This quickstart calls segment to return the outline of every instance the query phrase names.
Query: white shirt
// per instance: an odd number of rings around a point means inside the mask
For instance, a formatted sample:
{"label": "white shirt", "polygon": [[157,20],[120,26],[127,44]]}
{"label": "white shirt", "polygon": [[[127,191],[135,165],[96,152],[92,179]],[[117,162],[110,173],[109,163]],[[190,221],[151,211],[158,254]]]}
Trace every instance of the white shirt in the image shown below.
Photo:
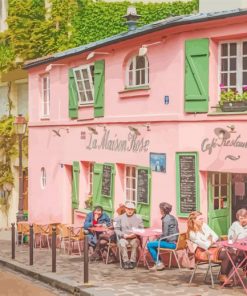
{"label": "white shirt", "polygon": [[[216,242],[219,238],[217,234],[205,223],[203,223],[201,231],[196,232],[192,231],[190,231],[189,236],[191,241],[201,248],[206,250],[207,249],[211,246],[212,243]],[[208,237],[211,235],[212,237],[212,242],[211,241]]]}
{"label": "white shirt", "polygon": [[234,240],[247,238],[247,224],[246,226],[242,226],[239,222],[240,221],[235,221],[231,226],[228,232],[228,237],[232,236],[232,237]]}

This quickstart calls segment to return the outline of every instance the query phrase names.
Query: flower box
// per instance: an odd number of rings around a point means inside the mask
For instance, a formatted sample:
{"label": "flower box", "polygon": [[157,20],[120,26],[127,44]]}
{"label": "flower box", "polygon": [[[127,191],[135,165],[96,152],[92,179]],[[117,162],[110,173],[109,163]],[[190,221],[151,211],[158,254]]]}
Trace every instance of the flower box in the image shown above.
{"label": "flower box", "polygon": [[247,111],[247,101],[226,101],[228,102],[223,102],[220,106],[221,110],[224,112],[242,112]]}

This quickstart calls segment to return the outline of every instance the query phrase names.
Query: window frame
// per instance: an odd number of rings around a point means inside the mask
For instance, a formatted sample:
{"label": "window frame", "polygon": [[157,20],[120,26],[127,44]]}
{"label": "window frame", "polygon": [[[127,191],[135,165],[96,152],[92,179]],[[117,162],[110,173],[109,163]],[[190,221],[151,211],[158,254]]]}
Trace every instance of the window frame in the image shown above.
{"label": "window frame", "polygon": [[[73,68],[73,72],[78,96],[78,106],[93,105],[95,101],[94,92],[94,63],[90,63],[92,64],[83,65],[78,67]],[[92,96],[92,100],[89,100],[88,97],[87,91],[88,91],[85,86],[85,82],[84,78],[82,79],[83,76],[81,71],[86,69],[87,70],[88,78],[90,86],[90,91]],[[83,91],[79,90],[78,81],[79,81],[82,83],[83,87]],[[81,80],[78,80],[76,75],[76,71],[80,71],[80,74]],[[82,92],[83,92],[86,99],[87,100],[83,102],[80,94]],[[93,68],[93,73],[92,75],[91,68],[92,66]]]}
{"label": "window frame", "polygon": [[[124,178],[125,178],[124,183],[125,201],[126,202],[131,202],[137,205],[137,180],[138,182],[137,176],[138,178],[137,173],[138,171],[136,166],[130,165],[125,165],[125,169]],[[128,176],[128,177],[130,180],[135,179],[135,188],[131,187],[127,187],[127,168],[130,168],[131,170],[135,169],[135,177],[131,176],[133,175]],[[135,200],[133,200],[127,199],[127,188],[131,193],[134,192],[135,192]],[[131,183],[132,185],[132,182]]]}
{"label": "window frame", "polygon": [[[126,88],[138,88],[145,87],[149,86],[149,61],[146,55],[142,56],[136,55],[130,58],[127,64],[126,70],[125,74],[126,72],[125,80]],[[144,69],[145,71],[145,75],[144,80],[145,80],[144,84],[141,83],[137,85],[136,82],[136,76],[137,70],[140,71]],[[136,61],[138,57],[141,57],[145,59],[145,68],[140,69],[136,69]],[[133,73],[133,83],[134,84],[130,85],[130,81],[129,77],[130,71],[134,72]],[[130,66],[133,61],[133,69],[134,70],[130,70]],[[140,80],[141,82],[141,78],[140,76]]]}
{"label": "window frame", "polygon": [[[44,118],[49,118],[50,116],[50,75],[48,74],[44,75],[42,75],[41,80],[42,78],[41,85],[41,117]],[[47,88],[45,89],[44,86],[44,80],[47,79],[46,86],[47,84]],[[47,108],[47,112],[45,115],[45,103]],[[45,91],[46,89],[46,99],[45,96]]]}
{"label": "window frame", "polygon": [[[236,52],[236,71],[231,70],[223,71],[229,75],[229,73],[236,72],[236,91],[241,94],[243,93],[243,89],[247,84],[243,86],[243,72],[247,73],[247,69],[243,71],[243,57],[247,57],[247,54],[243,56],[243,43],[247,41],[247,39],[240,39],[236,40],[228,40],[220,41],[218,45],[218,93],[219,97],[222,91],[220,86],[221,82],[221,77],[222,71],[221,69],[222,65],[222,61],[221,48],[223,44],[227,44],[234,43],[237,45]],[[231,57],[228,52],[227,58],[229,63],[230,58]],[[227,86],[225,89],[226,91],[230,89],[229,84],[229,82]],[[230,69],[230,63],[229,65],[228,63],[228,69]]]}

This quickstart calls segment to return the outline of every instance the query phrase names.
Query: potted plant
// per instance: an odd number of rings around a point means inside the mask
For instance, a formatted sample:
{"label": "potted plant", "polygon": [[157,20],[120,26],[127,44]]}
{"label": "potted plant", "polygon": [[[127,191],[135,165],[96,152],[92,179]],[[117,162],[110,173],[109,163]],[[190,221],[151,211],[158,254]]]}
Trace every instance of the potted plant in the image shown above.
{"label": "potted plant", "polygon": [[226,90],[223,85],[220,85],[221,89],[220,100],[219,105],[222,111],[225,112],[242,112],[247,111],[247,87],[244,87],[243,89],[243,93],[241,94],[236,91],[230,90],[232,89]]}
{"label": "potted plant", "polygon": [[93,196],[92,195],[88,195],[87,200],[85,200],[85,205],[86,209],[90,209],[91,210],[92,209],[93,201]]}

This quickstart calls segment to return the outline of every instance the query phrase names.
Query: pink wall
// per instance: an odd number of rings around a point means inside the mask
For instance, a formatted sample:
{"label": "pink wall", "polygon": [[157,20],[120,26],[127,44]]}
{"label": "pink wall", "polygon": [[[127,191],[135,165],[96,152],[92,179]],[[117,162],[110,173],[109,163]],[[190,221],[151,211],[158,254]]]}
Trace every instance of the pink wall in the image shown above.
{"label": "pink wall", "polygon": [[[159,203],[166,200],[174,205],[173,213],[175,214],[176,204],[176,171],[175,160],[176,152],[199,152],[200,188],[201,210],[207,215],[207,171],[241,172],[245,170],[245,166],[247,155],[244,148],[222,146],[214,148],[211,154],[201,151],[202,142],[206,137],[210,140],[215,136],[214,129],[218,127],[226,129],[229,123],[236,125],[237,134],[231,134],[232,140],[236,135],[241,134],[241,139],[247,139],[245,123],[246,115],[242,116],[231,115],[226,117],[212,116],[205,114],[184,114],[184,43],[186,39],[201,38],[210,38],[210,108],[218,103],[218,42],[225,39],[232,39],[247,36],[247,27],[246,16],[225,20],[179,27],[174,29],[165,30],[103,48],[99,51],[112,50],[111,55],[96,58],[105,58],[106,65],[105,70],[105,118],[93,119],[93,107],[80,108],[79,117],[85,121],[71,121],[68,117],[68,68],[87,63],[86,58],[88,53],[58,61],[68,66],[54,66],[50,72],[51,86],[51,115],[49,120],[40,120],[40,75],[44,74],[46,65],[31,69],[29,73],[29,112],[30,116],[29,143],[29,173],[31,182],[29,184],[29,211],[31,220],[58,220],[64,222],[71,222],[71,165],[74,160],[81,161],[80,188],[80,207],[84,208],[84,202],[88,193],[87,174],[87,162],[92,161],[102,163],[107,162],[116,164],[115,186],[115,209],[124,199],[124,164],[145,166],[149,166],[149,152],[167,153],[167,173],[160,173],[152,172],[152,200],[151,217],[153,225],[160,225],[160,218],[157,212]],[[119,92],[124,91],[125,66],[128,59],[132,54],[136,54],[141,44],[158,41],[163,38],[167,40],[159,45],[148,48],[148,57],[150,65],[150,90],[142,92],[142,97],[128,97],[122,98]],[[129,134],[128,124],[135,125],[142,134],[137,138],[151,141],[147,151],[138,153],[134,152],[111,152],[113,151],[87,149],[91,134],[86,126],[94,124],[99,134],[93,137],[98,140],[103,136],[104,130],[99,124],[105,123],[113,138],[127,139]],[[47,186],[44,190],[40,188],[40,169],[44,166],[47,170]],[[69,134],[62,129],[60,138],[51,131],[62,125],[69,128]],[[226,155],[234,153],[241,156],[241,162],[225,159]],[[170,105],[164,105],[163,100],[164,95],[170,95]],[[150,122],[151,131],[147,131],[143,124]],[[81,132],[85,132],[87,139],[81,139]],[[185,219],[180,219],[183,230]],[[61,167],[60,163],[67,164]]]}

